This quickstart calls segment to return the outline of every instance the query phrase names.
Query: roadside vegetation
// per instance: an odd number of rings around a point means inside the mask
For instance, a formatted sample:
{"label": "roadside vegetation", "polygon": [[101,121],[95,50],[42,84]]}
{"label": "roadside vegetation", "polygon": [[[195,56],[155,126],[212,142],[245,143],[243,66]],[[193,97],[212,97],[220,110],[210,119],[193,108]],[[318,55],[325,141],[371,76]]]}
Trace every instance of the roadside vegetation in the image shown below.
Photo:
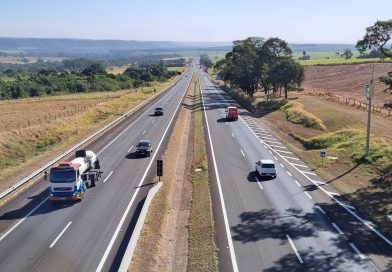
{"label": "roadside vegetation", "polygon": [[286,113],[286,116],[287,120],[293,123],[300,124],[304,126],[321,130],[326,130],[326,128],[322,120],[313,114],[310,113],[304,110],[304,105],[298,102],[291,101],[286,104],[280,108],[282,111]]}
{"label": "roadside vegetation", "polygon": [[136,88],[144,86],[149,86],[151,82],[158,81],[162,82],[176,75],[177,73],[159,65],[150,65],[147,67],[136,67],[130,66],[121,74],[116,75],[107,72],[105,67],[99,63],[92,63],[80,71],[76,69],[71,71],[41,70],[37,72],[23,72],[12,70],[3,71],[3,75],[7,80],[0,79],[0,99],[14,99],[28,97],[48,96],[69,93],[86,93],[91,92],[114,91],[123,89]]}
{"label": "roadside vegetation", "polygon": [[292,51],[286,41],[276,38],[270,38],[266,40],[260,37],[251,37],[244,40],[234,41],[232,51],[227,53],[224,59],[217,61],[214,66],[217,74],[226,82],[231,84],[231,86],[239,88],[244,92],[251,97],[262,87],[263,90],[268,96],[272,90],[272,94],[283,91],[286,100],[288,97],[288,92],[299,89],[304,79],[304,67],[294,60]]}

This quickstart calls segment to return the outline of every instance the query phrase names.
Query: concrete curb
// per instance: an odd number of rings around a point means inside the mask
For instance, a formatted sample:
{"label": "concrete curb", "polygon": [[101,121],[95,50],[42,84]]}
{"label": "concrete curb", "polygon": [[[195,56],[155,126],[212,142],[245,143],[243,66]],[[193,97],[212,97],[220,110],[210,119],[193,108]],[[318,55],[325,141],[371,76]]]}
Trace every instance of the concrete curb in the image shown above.
{"label": "concrete curb", "polygon": [[121,262],[121,264],[118,271],[121,272],[127,272],[132,260],[133,254],[137,245],[138,240],[148,211],[148,209],[154,197],[158,191],[159,191],[163,184],[163,182],[158,182],[157,185],[150,189],[145,200],[144,204],[136,224],[130,240],[127,247],[126,251]]}

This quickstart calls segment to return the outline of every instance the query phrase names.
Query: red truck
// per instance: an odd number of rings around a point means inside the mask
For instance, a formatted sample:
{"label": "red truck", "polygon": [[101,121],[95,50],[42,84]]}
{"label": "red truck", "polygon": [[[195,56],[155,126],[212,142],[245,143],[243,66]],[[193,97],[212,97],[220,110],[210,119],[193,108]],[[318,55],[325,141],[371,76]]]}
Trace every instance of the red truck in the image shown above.
{"label": "red truck", "polygon": [[231,106],[229,106],[226,111],[226,119],[229,120],[238,120],[238,111],[237,107]]}

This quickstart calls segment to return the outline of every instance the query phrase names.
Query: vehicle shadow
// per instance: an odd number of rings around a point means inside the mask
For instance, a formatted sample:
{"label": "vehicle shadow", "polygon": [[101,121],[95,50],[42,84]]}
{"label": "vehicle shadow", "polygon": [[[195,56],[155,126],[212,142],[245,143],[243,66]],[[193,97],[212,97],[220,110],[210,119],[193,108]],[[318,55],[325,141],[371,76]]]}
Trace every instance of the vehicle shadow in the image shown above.
{"label": "vehicle shadow", "polygon": [[136,152],[130,152],[132,153],[128,153],[125,157],[127,159],[141,159],[149,156],[137,154]]}
{"label": "vehicle shadow", "polygon": [[[65,201],[59,201],[55,202],[47,199],[50,193],[49,187],[38,194],[33,196],[28,197],[25,199],[29,200],[25,205],[13,210],[3,212],[0,217],[0,221],[14,220],[26,217],[27,214],[34,210],[34,212],[28,216],[31,216],[50,213],[57,210],[67,208],[79,203],[81,200]],[[38,204],[40,206],[37,208]]]}
{"label": "vehicle shadow", "polygon": [[275,178],[269,177],[262,177],[255,172],[256,171],[252,171],[248,174],[247,178],[249,182],[264,182],[269,180],[273,180]]}
{"label": "vehicle shadow", "polygon": [[217,120],[218,123],[231,122],[225,118],[219,118],[221,119],[217,119]]}

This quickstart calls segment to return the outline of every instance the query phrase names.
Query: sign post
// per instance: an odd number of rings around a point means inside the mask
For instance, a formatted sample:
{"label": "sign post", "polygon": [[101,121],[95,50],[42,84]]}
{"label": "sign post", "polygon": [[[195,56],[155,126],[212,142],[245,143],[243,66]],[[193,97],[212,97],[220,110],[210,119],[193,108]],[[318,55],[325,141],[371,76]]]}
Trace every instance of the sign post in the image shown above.
{"label": "sign post", "polygon": [[322,160],[322,167],[324,164],[324,159],[326,156],[326,152],[324,151],[320,151],[320,156]]}
{"label": "sign post", "polygon": [[365,156],[369,155],[370,136],[370,132],[371,114],[371,102],[373,95],[374,97],[374,92],[375,86],[374,88],[373,80],[372,80],[367,84],[365,85],[365,89],[364,93],[368,100],[368,115],[367,126],[366,141],[365,152]]}
{"label": "sign post", "polygon": [[163,176],[163,160],[157,160],[157,175],[159,179],[159,183],[160,181],[160,177]]}

